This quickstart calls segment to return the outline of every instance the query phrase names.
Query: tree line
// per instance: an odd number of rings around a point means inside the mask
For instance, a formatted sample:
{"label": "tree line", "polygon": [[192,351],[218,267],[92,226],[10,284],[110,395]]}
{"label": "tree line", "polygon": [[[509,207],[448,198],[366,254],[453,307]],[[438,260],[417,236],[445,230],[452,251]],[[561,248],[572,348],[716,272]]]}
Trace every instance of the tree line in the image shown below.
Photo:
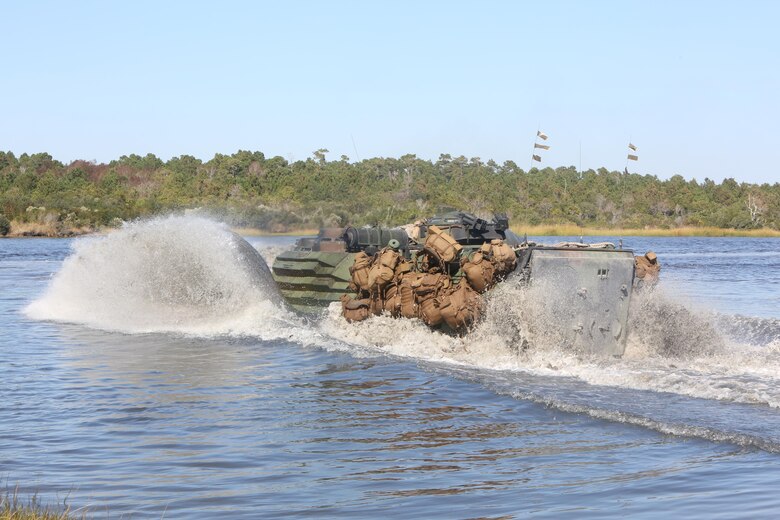
{"label": "tree line", "polygon": [[444,208],[462,209],[481,215],[505,211],[514,225],[569,224],[585,227],[625,228],[701,226],[742,229],[780,227],[780,185],[740,183],[729,177],[718,184],[706,177],[702,182],[677,175],[663,181],[655,176],[598,169],[579,172],[573,167],[520,169],[512,160],[503,162],[443,154],[435,161],[421,159],[411,154],[395,158],[379,157],[353,162],[345,156],[330,161],[324,148],[305,160],[289,161],[279,156],[267,157],[259,151],[239,151],[231,155],[217,154],[207,162],[186,154],[164,161],[153,155],[125,155],[106,164],[80,160],[66,164],[45,153],[15,155],[11,152],[0,152],[0,220],[44,223],[64,228],[112,226],[126,220],[177,210],[201,208],[235,225],[277,231],[354,224],[394,225],[409,222]]}

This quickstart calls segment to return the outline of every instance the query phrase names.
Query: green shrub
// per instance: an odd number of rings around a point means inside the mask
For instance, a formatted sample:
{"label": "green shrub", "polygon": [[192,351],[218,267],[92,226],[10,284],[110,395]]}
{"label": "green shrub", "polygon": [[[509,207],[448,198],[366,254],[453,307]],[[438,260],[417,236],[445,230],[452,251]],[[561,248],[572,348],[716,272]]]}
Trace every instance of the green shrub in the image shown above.
{"label": "green shrub", "polygon": [[8,219],[2,214],[0,214],[0,236],[6,236],[10,231],[10,223]]}

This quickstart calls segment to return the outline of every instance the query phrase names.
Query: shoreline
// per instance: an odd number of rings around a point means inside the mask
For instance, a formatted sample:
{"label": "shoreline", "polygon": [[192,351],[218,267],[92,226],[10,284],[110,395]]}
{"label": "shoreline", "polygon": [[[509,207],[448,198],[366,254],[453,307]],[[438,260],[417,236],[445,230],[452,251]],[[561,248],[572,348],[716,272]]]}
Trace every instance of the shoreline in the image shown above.
{"label": "shoreline", "polygon": [[230,226],[231,231],[243,236],[257,237],[290,236],[311,236],[319,234],[319,229],[311,228],[306,228],[280,232],[274,232],[257,228],[236,227]]}
{"label": "shoreline", "polygon": [[103,232],[106,228],[97,228],[90,226],[67,226],[60,224],[10,221],[10,229],[6,235],[0,235],[0,238],[67,238]]}
{"label": "shoreline", "polygon": [[704,226],[699,227],[689,226],[677,228],[616,228],[582,227],[565,224],[544,224],[540,225],[513,225],[509,228],[518,235],[528,234],[530,236],[615,236],[619,237],[628,236],[669,237],[742,237],[765,238],[780,238],[780,231],[769,228],[749,229],[723,228]]}
{"label": "shoreline", "polygon": [[[709,227],[653,228],[615,228],[585,227],[563,224],[544,224],[540,225],[510,225],[510,230],[519,235],[540,236],[638,236],[661,237],[742,237],[765,238],[780,238],[780,231],[769,228],[749,229],[719,228]],[[254,228],[242,228],[230,227],[233,231],[241,235],[261,237],[284,236],[308,236],[317,235],[320,230],[309,228],[279,232],[275,232]]]}
{"label": "shoreline", "polygon": [[[712,227],[650,228],[616,228],[582,227],[566,224],[543,224],[539,225],[514,225],[509,228],[521,237],[526,234],[530,236],[596,236],[619,237],[641,236],[650,237],[727,237],[780,238],[780,231],[769,228],[751,229],[718,228]],[[56,227],[48,224],[20,223],[12,222],[10,232],[0,238],[69,238],[104,233],[112,228],[68,227]],[[274,232],[257,228],[237,227],[229,227],[232,231],[242,236],[257,237],[315,236],[319,230],[311,228],[294,229],[282,232]]]}

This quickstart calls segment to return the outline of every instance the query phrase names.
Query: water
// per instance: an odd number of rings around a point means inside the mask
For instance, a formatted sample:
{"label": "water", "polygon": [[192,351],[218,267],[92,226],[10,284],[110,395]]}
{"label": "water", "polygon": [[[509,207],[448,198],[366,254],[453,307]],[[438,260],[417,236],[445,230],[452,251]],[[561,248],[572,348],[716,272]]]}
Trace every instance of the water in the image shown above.
{"label": "water", "polygon": [[[628,349],[621,361],[582,357],[543,342],[520,354],[515,347],[523,304],[533,297],[509,287],[495,293],[486,321],[462,340],[434,333],[416,323],[379,318],[348,326],[333,308],[317,319],[305,319],[286,310],[266,275],[253,266],[224,229],[205,220],[173,218],[131,227],[107,238],[63,239],[8,239],[0,241],[0,478],[28,493],[36,490],[50,503],[67,496],[70,504],[116,518],[376,517],[380,514],[403,518],[594,517],[655,517],[665,514],[707,517],[757,517],[773,515],[780,504],[776,489],[780,458],[780,240],[742,238],[625,238],[626,246],[656,250],[663,264],[661,288],[650,296],[635,300]],[[292,238],[252,239],[253,245],[268,259],[292,242]]]}

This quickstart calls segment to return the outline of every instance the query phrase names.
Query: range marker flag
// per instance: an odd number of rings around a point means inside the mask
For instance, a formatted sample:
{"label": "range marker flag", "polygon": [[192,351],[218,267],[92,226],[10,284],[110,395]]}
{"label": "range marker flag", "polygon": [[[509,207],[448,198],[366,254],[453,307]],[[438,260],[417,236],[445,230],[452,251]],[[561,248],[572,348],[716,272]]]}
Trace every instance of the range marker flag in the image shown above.
{"label": "range marker flag", "polygon": [[636,151],[637,149],[637,147],[631,143],[629,143],[628,148],[632,150],[632,151]]}
{"label": "range marker flag", "polygon": [[541,162],[541,157],[538,155],[532,155],[532,159],[538,162]]}
{"label": "range marker flag", "polygon": [[535,143],[534,146],[535,149],[549,150],[550,149],[550,145],[547,145]]}
{"label": "range marker flag", "polygon": [[628,161],[629,160],[638,161],[638,157],[637,155],[629,154],[627,156]]}
{"label": "range marker flag", "polygon": [[543,140],[547,140],[548,138],[547,134],[541,131],[537,131],[537,136]]}

